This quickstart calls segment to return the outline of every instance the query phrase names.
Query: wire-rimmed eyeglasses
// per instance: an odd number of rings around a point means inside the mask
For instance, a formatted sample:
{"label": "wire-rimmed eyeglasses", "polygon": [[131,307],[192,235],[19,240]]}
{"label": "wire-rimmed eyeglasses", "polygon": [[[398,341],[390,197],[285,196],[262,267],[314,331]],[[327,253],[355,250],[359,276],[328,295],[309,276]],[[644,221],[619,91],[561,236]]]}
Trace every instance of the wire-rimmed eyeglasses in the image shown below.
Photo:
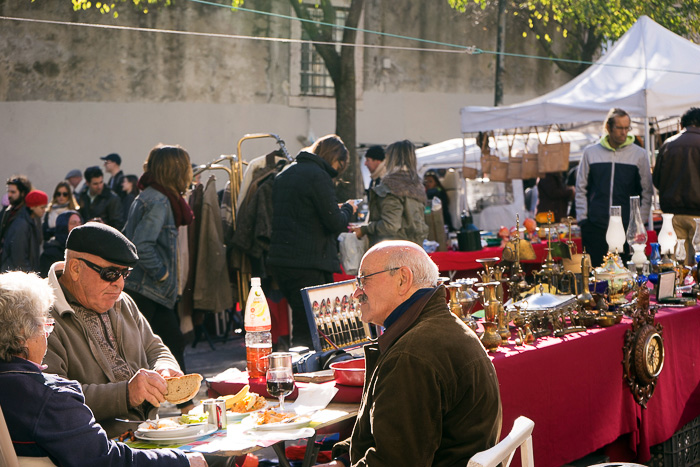
{"label": "wire-rimmed eyeglasses", "polygon": [[379,271],[374,273],[356,276],[355,280],[356,282],[356,287],[360,289],[363,289],[365,284],[364,283],[365,279],[366,279],[372,276],[386,272],[394,271],[400,269],[400,267],[393,267],[395,268],[391,268]]}

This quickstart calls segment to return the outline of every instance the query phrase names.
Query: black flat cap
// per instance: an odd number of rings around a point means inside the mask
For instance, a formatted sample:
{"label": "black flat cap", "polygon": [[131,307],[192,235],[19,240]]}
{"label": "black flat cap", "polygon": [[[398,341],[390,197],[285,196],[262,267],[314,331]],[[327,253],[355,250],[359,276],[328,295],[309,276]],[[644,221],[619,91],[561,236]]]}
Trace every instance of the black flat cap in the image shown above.
{"label": "black flat cap", "polygon": [[139,259],[135,245],[119,231],[108,225],[96,222],[89,222],[83,225],[73,228],[69,234],[66,243],[66,248],[73,251],[92,254],[112,263],[124,266],[131,267],[135,266]]}

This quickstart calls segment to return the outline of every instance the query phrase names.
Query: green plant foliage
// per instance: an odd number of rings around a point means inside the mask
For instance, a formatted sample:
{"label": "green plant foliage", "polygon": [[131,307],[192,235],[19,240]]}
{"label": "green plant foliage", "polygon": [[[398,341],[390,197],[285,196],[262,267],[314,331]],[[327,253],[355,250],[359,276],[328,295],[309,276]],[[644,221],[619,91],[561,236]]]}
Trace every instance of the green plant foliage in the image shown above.
{"label": "green plant foliage", "polygon": [[[114,18],[118,17],[119,9],[130,6],[145,14],[152,10],[162,7],[167,7],[172,4],[172,0],[119,0],[115,2],[95,2],[88,0],[71,0],[72,2],[74,11],[79,11],[96,10],[103,14],[111,14]],[[231,0],[232,7],[237,7],[243,5],[243,0]]]}
{"label": "green plant foliage", "polygon": [[[525,17],[529,30],[521,32],[524,38],[532,33],[549,57],[584,62],[578,63],[557,62],[557,66],[574,76],[584,70],[607,41],[614,41],[624,34],[640,16],[646,15],[664,27],[688,39],[697,41],[700,36],[700,0],[533,0],[525,1],[511,0],[508,4],[508,13],[513,16]],[[459,11],[464,11],[469,4],[475,3],[483,9],[497,6],[497,0],[448,0],[451,7]]]}

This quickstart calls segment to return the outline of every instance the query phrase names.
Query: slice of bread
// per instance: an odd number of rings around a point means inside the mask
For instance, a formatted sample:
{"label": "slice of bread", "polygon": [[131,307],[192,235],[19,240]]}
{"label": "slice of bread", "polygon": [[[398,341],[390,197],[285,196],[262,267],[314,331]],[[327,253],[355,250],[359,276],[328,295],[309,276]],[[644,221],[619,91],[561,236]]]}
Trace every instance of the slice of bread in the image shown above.
{"label": "slice of bread", "polygon": [[190,374],[179,377],[166,378],[167,387],[167,391],[164,396],[167,401],[176,404],[182,403],[190,400],[196,396],[200,389],[201,384],[203,377],[198,374]]}

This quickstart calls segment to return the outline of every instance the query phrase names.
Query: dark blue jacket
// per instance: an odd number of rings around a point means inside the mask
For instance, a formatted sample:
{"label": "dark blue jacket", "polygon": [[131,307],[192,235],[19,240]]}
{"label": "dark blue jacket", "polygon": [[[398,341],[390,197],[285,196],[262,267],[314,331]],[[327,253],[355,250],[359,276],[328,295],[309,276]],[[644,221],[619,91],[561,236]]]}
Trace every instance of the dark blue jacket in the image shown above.
{"label": "dark blue jacket", "polygon": [[80,386],[77,382],[64,379],[56,375],[42,373],[36,365],[29,361],[16,357],[10,362],[0,361],[0,403],[17,455],[29,457],[50,457],[54,463],[63,467],[74,466],[143,466],[150,465],[188,467],[189,463],[184,453],[168,449],[146,450],[133,449],[124,444],[109,440],[101,426],[95,422],[92,412],[84,403],[84,397]]}
{"label": "dark blue jacket", "polygon": [[336,201],[332,178],[338,174],[327,162],[314,154],[302,151],[298,155],[295,162],[288,166],[275,178],[272,195],[273,212],[272,223],[272,233],[268,264],[274,266],[319,270],[331,272],[340,272],[340,264],[338,256],[337,240],[338,234],[347,230],[348,223],[352,215],[352,206],[344,203],[340,209]]}
{"label": "dark blue jacket", "polygon": [[42,241],[42,236],[41,229],[32,217],[29,208],[22,207],[14,220],[7,229],[5,236],[1,259],[0,260],[0,272],[19,270],[29,272],[39,272],[40,245]]}

